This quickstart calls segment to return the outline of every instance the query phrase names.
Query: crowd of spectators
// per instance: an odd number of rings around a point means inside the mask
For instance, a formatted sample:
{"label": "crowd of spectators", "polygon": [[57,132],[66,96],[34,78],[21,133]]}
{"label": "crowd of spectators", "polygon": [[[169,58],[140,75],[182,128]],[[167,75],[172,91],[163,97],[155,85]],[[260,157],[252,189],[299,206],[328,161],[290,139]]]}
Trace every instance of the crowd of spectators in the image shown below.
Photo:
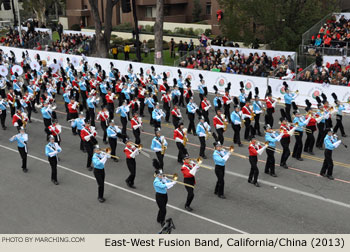
{"label": "crowd of spectators", "polygon": [[303,81],[313,82],[322,84],[326,83],[328,84],[346,86],[350,86],[350,62],[348,58],[344,56],[340,61],[336,59],[334,62],[327,62],[317,61],[314,67],[310,70],[306,70],[298,76],[298,80]]}
{"label": "crowd of spectators", "polygon": [[341,48],[346,47],[350,40],[350,19],[346,19],[343,14],[337,21],[337,16],[332,16],[319,30],[318,34],[312,36],[310,44],[316,47],[322,47]]}
{"label": "crowd of spectators", "polygon": [[80,55],[82,54],[86,55],[89,54],[92,43],[93,37],[82,34],[61,34],[61,39],[56,41],[54,41],[49,45],[47,45],[45,50],[49,51],[53,51],[61,53],[72,54],[76,54]]}
{"label": "crowd of spectators", "polygon": [[37,49],[38,44],[33,42],[36,38],[37,40],[40,38],[49,37],[49,36],[48,32],[37,31],[28,29],[27,31],[21,29],[22,41],[21,43],[19,31],[16,29],[10,29],[8,33],[0,38],[0,45],[5,46],[15,47],[19,47],[31,49]]}
{"label": "crowd of spectators", "polygon": [[288,69],[294,69],[294,60],[289,56],[273,57],[275,58],[268,57],[264,51],[261,55],[257,53],[244,54],[239,52],[239,50],[226,50],[221,51],[220,48],[216,51],[208,45],[204,51],[198,50],[198,52],[187,57],[184,61],[180,62],[181,67],[191,68],[220,72],[266,77],[272,75],[274,71],[283,66],[281,73],[284,74],[281,78],[289,73]]}

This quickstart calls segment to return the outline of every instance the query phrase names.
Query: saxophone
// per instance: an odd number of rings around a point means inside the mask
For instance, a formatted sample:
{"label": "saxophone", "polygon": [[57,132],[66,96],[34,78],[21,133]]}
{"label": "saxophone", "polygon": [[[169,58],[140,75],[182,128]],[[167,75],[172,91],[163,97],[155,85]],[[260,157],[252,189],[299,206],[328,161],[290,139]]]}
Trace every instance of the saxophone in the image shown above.
{"label": "saxophone", "polygon": [[164,137],[162,140],[162,147],[161,154],[164,155],[167,148],[164,144]]}
{"label": "saxophone", "polygon": [[185,129],[183,130],[184,136],[183,143],[184,147],[185,147],[188,141],[187,134],[187,129]]}
{"label": "saxophone", "polygon": [[228,123],[225,119],[225,115],[223,113],[222,116],[221,115],[224,125],[224,133],[227,129],[228,125]]}

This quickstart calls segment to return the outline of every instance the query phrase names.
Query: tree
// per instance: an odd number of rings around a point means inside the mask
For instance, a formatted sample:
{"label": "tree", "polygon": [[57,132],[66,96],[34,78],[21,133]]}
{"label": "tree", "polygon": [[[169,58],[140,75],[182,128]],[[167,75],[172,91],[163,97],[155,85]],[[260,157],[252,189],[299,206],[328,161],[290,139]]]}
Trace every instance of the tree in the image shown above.
{"label": "tree", "polygon": [[138,62],[141,62],[141,53],[140,49],[139,32],[138,21],[136,7],[136,0],[132,0],[132,4],[133,14],[134,21],[135,37],[136,56]]}
{"label": "tree", "polygon": [[120,1],[118,0],[107,0],[106,3],[105,11],[105,15],[104,32],[102,29],[102,22],[99,14],[98,5],[99,1],[97,0],[89,0],[90,5],[91,7],[91,11],[94,19],[95,27],[96,41],[96,45],[97,55],[101,57],[108,58],[109,48],[112,29],[112,15],[113,7]]}
{"label": "tree", "polygon": [[29,10],[34,12],[38,21],[39,25],[39,27],[44,24],[45,26],[47,22],[45,13],[47,9],[51,7],[51,5],[53,2],[53,0],[23,0],[23,6],[25,10]]}
{"label": "tree", "polygon": [[192,13],[193,18],[193,22],[197,22],[201,21],[201,18],[202,8],[199,0],[194,0],[194,7]]}
{"label": "tree", "polygon": [[155,59],[154,61],[156,65],[157,64],[162,65],[163,63],[163,32],[164,12],[164,0],[157,0],[156,9],[156,20],[154,25],[155,41],[155,55],[154,53]]}
{"label": "tree", "polygon": [[242,41],[248,45],[259,39],[264,43],[269,44],[272,49],[279,50],[296,50],[301,42],[302,34],[330,12],[338,10],[339,0],[330,0],[326,1],[312,0],[248,0],[219,0],[219,4],[224,13],[224,18],[220,23],[221,30],[224,36],[233,41]]}

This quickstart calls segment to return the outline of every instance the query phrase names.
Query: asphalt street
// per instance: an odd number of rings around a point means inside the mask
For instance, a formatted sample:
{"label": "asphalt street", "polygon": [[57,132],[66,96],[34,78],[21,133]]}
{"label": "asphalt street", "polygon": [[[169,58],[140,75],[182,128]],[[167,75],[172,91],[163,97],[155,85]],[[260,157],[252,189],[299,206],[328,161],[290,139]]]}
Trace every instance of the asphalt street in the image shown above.
{"label": "asphalt street", "polygon": [[[129,189],[124,182],[128,174],[122,143],[118,143],[117,154],[122,159],[117,163],[107,160],[105,194],[106,202],[102,204],[97,201],[97,184],[92,173],[86,169],[87,154],[79,151],[79,137],[72,135],[69,123],[65,121],[65,112],[61,96],[57,96],[58,120],[63,127],[60,160],[58,170],[59,186],[53,185],[50,180],[50,167],[44,152],[46,137],[40,112],[32,116],[33,121],[27,128],[29,139],[28,173],[22,173],[20,157],[15,143],[10,143],[8,139],[18,131],[11,125],[8,114],[7,123],[8,129],[0,132],[0,195],[1,199],[0,216],[2,222],[0,233],[157,233],[161,226],[156,222],[157,208],[153,186],[154,174],[152,160],[142,155],[136,156],[137,170],[135,183],[136,189]],[[196,175],[197,182],[193,204],[194,212],[187,212],[184,208],[187,193],[183,185],[177,185],[168,191],[167,217],[173,218],[176,228],[173,233],[350,233],[350,172],[349,151],[341,145],[333,152],[335,181],[331,181],[318,175],[322,166],[323,152],[315,148],[315,156],[304,155],[304,161],[298,161],[290,157],[288,161],[289,169],[279,167],[280,154],[275,153],[277,179],[263,173],[267,154],[260,156],[258,165],[260,172],[259,180],[261,187],[257,188],[246,182],[250,167],[248,159],[231,156],[226,165],[225,186],[226,199],[221,199],[213,194],[216,180],[213,170],[201,168]],[[165,159],[165,172],[169,174],[177,173],[182,181],[181,165],[177,163],[177,149],[173,138],[173,126],[162,122],[162,135],[166,136],[169,144]],[[155,131],[149,124],[149,114],[145,111],[144,130],[141,140],[145,151],[156,157],[149,148]],[[190,134],[187,148],[191,157],[199,157],[199,138]],[[202,163],[213,168],[214,164],[212,158],[214,138],[208,138],[206,154],[209,158]],[[233,130],[230,126],[225,134],[225,147],[232,144]],[[243,147],[235,146],[235,152],[247,156],[248,148],[246,141]],[[109,146],[102,143],[102,128],[97,124],[99,145],[104,148]],[[345,131],[350,135],[350,116],[344,116]],[[278,120],[280,113],[276,111],[274,128],[278,128]],[[182,109],[186,127],[188,123],[184,109]],[[128,136],[134,140],[129,124]],[[343,138],[344,142],[350,146],[349,138]],[[114,120],[120,125],[119,116]],[[294,147],[294,138],[289,148]],[[214,111],[210,110],[210,116],[214,116]],[[257,139],[264,142],[263,136]],[[195,101],[199,103],[198,94]]]}

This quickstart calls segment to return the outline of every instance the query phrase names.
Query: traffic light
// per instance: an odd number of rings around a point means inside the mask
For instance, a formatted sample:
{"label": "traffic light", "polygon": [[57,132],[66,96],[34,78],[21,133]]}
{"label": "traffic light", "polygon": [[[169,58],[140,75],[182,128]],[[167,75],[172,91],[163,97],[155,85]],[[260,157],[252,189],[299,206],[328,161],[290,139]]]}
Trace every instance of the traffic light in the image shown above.
{"label": "traffic light", "polygon": [[10,0],[4,0],[2,1],[3,3],[5,11],[6,10],[11,10],[11,4]]}
{"label": "traffic light", "polygon": [[121,1],[122,11],[123,13],[127,13],[131,12],[131,0],[123,0]]}

